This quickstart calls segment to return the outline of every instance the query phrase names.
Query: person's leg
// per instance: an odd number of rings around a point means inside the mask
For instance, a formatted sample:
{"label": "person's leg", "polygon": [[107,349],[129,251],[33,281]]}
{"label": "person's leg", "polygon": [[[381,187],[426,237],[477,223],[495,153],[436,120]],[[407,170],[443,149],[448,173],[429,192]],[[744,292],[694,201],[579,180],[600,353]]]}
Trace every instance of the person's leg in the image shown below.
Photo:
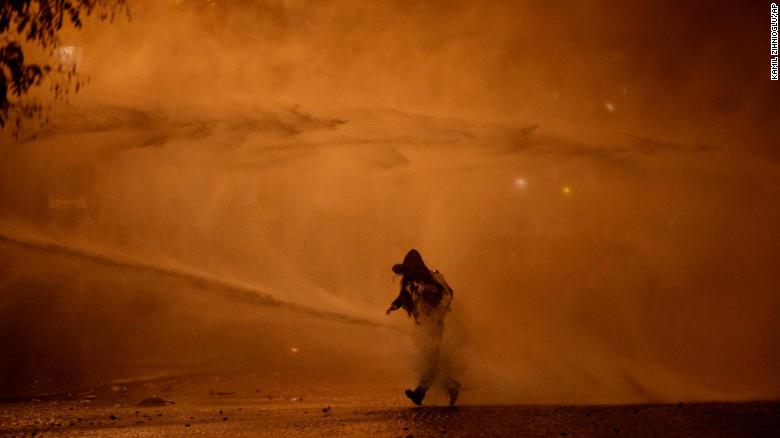
{"label": "person's leg", "polygon": [[443,383],[444,389],[449,396],[449,402],[450,406],[454,405],[457,400],[460,391],[462,387],[461,383],[450,377],[447,377]]}
{"label": "person's leg", "polygon": [[437,385],[449,395],[449,405],[455,405],[462,387],[460,382],[455,378],[460,376],[462,371],[461,367],[462,363],[460,359],[458,350],[455,347],[454,340],[451,336],[441,341],[439,349],[437,369],[438,371]]}
{"label": "person's leg", "polygon": [[427,391],[433,384],[436,379],[438,372],[438,346],[434,346],[428,351],[426,351],[423,363],[423,367],[418,385],[415,390],[407,389],[405,392],[406,396],[410,398],[416,405],[421,405]]}
{"label": "person's leg", "polygon": [[439,373],[439,357],[441,337],[443,326],[440,322],[434,321],[424,321],[420,326],[422,333],[420,349],[421,349],[421,371],[419,383],[416,389],[412,390],[409,389],[404,392],[415,404],[421,405],[426,393],[436,380]]}
{"label": "person's leg", "polygon": [[424,367],[421,374],[418,387],[422,388],[426,391],[433,385],[439,372],[439,344],[433,344],[427,354],[425,360]]}

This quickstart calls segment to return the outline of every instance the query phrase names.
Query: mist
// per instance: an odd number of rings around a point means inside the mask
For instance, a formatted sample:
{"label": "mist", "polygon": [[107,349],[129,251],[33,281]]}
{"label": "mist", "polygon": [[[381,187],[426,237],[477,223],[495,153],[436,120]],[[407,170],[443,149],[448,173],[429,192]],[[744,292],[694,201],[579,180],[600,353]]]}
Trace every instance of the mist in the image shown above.
{"label": "mist", "polygon": [[652,2],[624,6],[598,1],[573,4],[553,2],[288,2],[131,1],[132,21],[88,22],[82,32],[68,31],[62,44],[81,47],[79,69],[91,82],[67,102],[55,102],[48,124],[25,131],[18,142],[0,136],[0,355],[0,390],[14,394],[46,378],[77,385],[174,373],[247,372],[289,381],[391,381],[403,386],[412,374],[411,322],[401,315],[383,315],[399,288],[389,268],[416,247],[430,266],[443,272],[455,293],[449,327],[466,362],[463,381],[472,403],[609,403],[768,399],[780,397],[780,300],[776,264],[780,257],[778,163],[778,89],[765,78],[764,41],[764,9],[724,1],[702,8]]}

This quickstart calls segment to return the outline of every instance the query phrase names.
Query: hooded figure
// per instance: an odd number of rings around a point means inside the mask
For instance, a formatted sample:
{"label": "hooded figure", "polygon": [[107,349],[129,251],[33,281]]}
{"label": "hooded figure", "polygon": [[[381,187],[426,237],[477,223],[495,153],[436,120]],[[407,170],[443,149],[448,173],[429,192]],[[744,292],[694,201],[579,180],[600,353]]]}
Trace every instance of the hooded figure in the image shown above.
{"label": "hooded figure", "polygon": [[402,263],[393,265],[392,269],[395,274],[402,275],[400,294],[391,304],[386,313],[403,308],[419,327],[418,333],[419,337],[420,355],[422,360],[420,382],[415,390],[406,390],[406,394],[415,404],[420,405],[428,389],[437,381],[441,382],[443,389],[449,394],[451,406],[457,399],[461,385],[443,372],[444,367],[441,346],[444,324],[444,318],[449,311],[453,295],[452,290],[438,271],[432,271],[427,268],[419,252],[412,248],[406,255]]}

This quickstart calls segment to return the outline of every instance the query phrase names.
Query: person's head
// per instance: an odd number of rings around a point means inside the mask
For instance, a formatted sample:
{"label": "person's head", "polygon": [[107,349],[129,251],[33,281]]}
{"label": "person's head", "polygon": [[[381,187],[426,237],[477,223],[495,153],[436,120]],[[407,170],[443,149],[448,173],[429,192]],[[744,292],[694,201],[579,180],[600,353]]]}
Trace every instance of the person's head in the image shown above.
{"label": "person's head", "polygon": [[406,255],[402,263],[393,265],[392,270],[395,274],[402,275],[408,279],[413,279],[423,281],[429,281],[432,277],[429,270],[424,263],[420,254],[416,249],[411,249]]}

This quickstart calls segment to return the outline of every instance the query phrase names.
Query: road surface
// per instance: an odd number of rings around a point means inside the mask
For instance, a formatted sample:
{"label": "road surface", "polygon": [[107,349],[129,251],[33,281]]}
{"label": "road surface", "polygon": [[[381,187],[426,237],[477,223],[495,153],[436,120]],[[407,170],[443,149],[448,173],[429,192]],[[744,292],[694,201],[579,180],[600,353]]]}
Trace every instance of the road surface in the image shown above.
{"label": "road surface", "polygon": [[[114,436],[121,437],[205,435],[214,436],[354,436],[419,437],[569,436],[760,437],[780,436],[780,402],[710,403],[600,406],[506,405],[470,405],[468,391],[463,396],[463,405],[452,407],[443,406],[444,398],[434,395],[427,406],[414,407],[402,395],[403,388],[375,387],[364,385],[315,385],[274,382],[248,377],[199,376],[155,379],[144,381],[120,383],[88,389],[55,393],[37,398],[6,399],[0,406],[0,436]],[[162,406],[139,406],[139,402],[154,396],[175,403]]]}

